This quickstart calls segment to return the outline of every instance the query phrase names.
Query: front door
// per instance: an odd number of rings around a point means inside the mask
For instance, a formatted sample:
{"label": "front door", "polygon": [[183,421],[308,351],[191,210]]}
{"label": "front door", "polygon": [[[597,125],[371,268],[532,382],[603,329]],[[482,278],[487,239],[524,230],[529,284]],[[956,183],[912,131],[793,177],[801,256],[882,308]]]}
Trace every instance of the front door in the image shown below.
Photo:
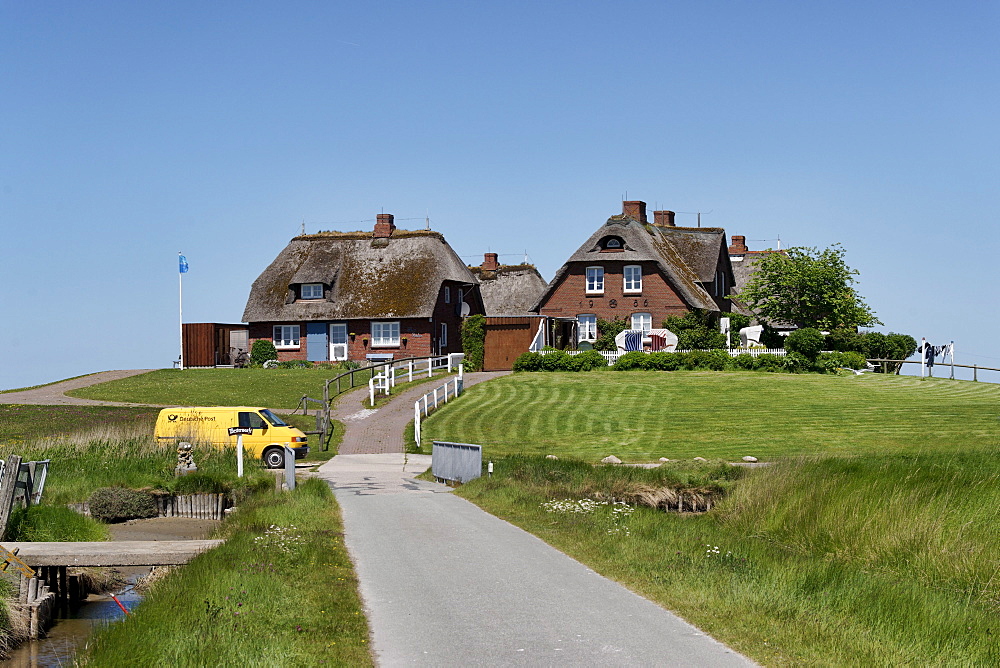
{"label": "front door", "polygon": [[330,359],[334,361],[342,361],[348,359],[348,335],[346,323],[331,323],[329,329],[330,351]]}
{"label": "front door", "polygon": [[316,362],[327,361],[327,332],[324,323],[307,322],[306,324],[307,336],[307,361]]}

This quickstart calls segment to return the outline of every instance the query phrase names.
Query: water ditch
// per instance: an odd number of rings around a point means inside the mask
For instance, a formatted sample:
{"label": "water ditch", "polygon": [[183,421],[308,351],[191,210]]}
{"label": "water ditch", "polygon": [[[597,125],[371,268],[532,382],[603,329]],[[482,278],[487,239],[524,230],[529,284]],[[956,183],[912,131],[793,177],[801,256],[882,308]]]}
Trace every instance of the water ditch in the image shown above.
{"label": "water ditch", "polygon": [[[72,665],[77,652],[84,647],[95,629],[121,619],[125,614],[109,594],[90,594],[82,604],[55,618],[55,622],[43,639],[26,642],[10,652],[7,658],[0,661],[0,668],[51,668]],[[200,539],[208,537],[221,523],[216,520],[174,517],[168,518],[161,517],[147,520],[137,520],[110,526],[113,540],[171,540]],[[128,584],[114,595],[128,611],[139,605],[143,597],[133,589],[136,581],[152,571],[149,567],[116,568]]]}

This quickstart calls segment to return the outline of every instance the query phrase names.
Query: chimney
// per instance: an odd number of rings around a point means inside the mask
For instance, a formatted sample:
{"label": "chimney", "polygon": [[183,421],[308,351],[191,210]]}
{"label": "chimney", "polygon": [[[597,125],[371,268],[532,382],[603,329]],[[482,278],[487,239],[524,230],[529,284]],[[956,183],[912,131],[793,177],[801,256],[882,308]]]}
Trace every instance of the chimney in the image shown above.
{"label": "chimney", "polygon": [[654,225],[661,227],[675,227],[675,212],[667,210],[661,210],[659,211],[654,211]]}
{"label": "chimney", "polygon": [[641,223],[647,223],[646,207],[646,203],[642,201],[623,201],[623,214],[634,219]]}
{"label": "chimney", "polygon": [[386,214],[378,214],[373,236],[375,238],[387,238],[391,236],[396,227],[394,224],[394,216],[391,214]]}
{"label": "chimney", "polygon": [[732,242],[729,248],[729,254],[744,254],[748,252],[748,248],[745,243],[745,236],[739,235],[733,235],[731,238]]}
{"label": "chimney", "polygon": [[498,253],[485,253],[483,262],[481,266],[482,271],[485,272],[489,271],[493,272],[497,271],[499,267],[498,260]]}

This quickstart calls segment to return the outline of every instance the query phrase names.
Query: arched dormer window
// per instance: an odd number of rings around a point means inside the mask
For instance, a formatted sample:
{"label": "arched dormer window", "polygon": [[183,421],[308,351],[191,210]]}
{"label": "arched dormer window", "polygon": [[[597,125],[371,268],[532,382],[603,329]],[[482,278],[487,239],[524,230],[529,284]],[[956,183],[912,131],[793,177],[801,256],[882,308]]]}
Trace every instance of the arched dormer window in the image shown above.
{"label": "arched dormer window", "polygon": [[624,250],[624,242],[622,238],[617,236],[608,236],[601,239],[599,243],[600,252],[619,252]]}

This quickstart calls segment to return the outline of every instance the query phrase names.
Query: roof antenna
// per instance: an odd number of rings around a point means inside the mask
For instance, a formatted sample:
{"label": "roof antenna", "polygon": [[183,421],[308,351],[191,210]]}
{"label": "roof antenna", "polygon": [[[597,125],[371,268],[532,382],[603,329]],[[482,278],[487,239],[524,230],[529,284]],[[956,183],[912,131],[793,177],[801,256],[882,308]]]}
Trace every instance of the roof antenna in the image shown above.
{"label": "roof antenna", "polygon": [[429,217],[429,208],[426,212],[425,223],[425,230],[430,230]]}

